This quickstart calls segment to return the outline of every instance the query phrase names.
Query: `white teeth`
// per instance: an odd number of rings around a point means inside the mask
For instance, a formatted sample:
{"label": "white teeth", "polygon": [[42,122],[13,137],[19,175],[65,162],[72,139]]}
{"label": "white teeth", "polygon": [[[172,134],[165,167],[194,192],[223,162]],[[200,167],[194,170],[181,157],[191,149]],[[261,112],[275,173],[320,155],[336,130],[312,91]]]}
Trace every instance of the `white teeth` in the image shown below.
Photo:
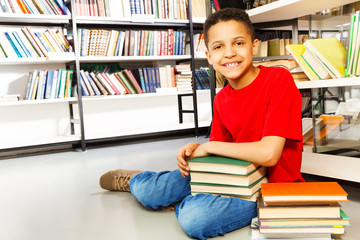
{"label": "white teeth", "polygon": [[226,64],[227,67],[232,67],[238,65],[238,63],[229,63],[231,64]]}

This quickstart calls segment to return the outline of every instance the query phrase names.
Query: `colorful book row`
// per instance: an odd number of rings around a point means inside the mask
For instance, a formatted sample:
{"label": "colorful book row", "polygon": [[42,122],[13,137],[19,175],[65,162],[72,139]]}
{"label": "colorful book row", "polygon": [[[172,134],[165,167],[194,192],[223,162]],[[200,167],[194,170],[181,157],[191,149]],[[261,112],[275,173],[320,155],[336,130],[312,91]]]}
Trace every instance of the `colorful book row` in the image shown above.
{"label": "colorful book row", "polygon": [[152,56],[175,55],[185,55],[185,43],[186,33],[182,31],[178,31],[171,29],[161,31],[143,30],[123,30],[89,29],[78,29],[80,50],[81,56]]}
{"label": "colorful book row", "polygon": [[0,57],[15,58],[28,58],[47,57],[51,53],[55,53],[72,52],[73,50],[71,46],[66,38],[63,33],[61,29],[41,28],[35,30],[29,27],[24,27],[10,30],[0,29]]}
{"label": "colorful book row", "polygon": [[96,16],[118,18],[135,18],[139,16],[142,18],[153,19],[188,19],[187,10],[187,0],[169,0],[165,1],[161,0],[83,0],[75,0],[75,14],[78,16]]}
{"label": "colorful book row", "polygon": [[71,15],[71,13],[66,5],[65,5],[63,0],[0,0],[0,13],[4,13],[27,14],[35,14],[56,15]]}
{"label": "colorful book row", "polygon": [[83,70],[80,71],[80,77],[83,96],[110,95],[136,94],[147,93],[154,93],[159,91],[159,89],[173,89],[182,90],[182,83],[178,83],[178,78],[185,74],[189,80],[191,85],[191,71],[187,69],[189,65],[178,65],[174,66],[167,65],[153,68],[150,67],[133,69],[128,69],[112,72],[99,72]]}
{"label": "colorful book row", "polygon": [[26,93],[25,100],[37,100],[46,99],[67,98],[71,97],[72,92],[73,70],[64,70],[58,69],[60,70],[35,70],[29,74],[29,79],[27,88]]}

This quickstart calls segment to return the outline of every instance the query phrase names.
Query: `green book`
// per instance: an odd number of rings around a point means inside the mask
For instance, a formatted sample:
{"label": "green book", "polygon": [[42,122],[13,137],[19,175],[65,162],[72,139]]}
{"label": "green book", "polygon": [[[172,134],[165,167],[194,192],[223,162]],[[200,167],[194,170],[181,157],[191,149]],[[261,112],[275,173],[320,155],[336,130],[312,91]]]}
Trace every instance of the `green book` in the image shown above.
{"label": "green book", "polygon": [[252,173],[256,169],[260,166],[251,162],[242,160],[223,157],[209,156],[204,157],[200,157],[194,158],[188,161],[189,166],[191,171],[196,172],[207,172],[222,173],[242,175],[248,175]]}
{"label": "green book", "polygon": [[252,196],[260,190],[261,186],[262,183],[266,183],[268,178],[264,177],[260,178],[260,179],[248,186],[236,186],[230,185],[216,184],[200,183],[196,183],[190,182],[191,189],[191,193],[215,194],[222,195],[241,196],[245,196],[249,197]]}
{"label": "green book", "polygon": [[120,72],[115,73],[120,77],[120,78],[126,87],[128,91],[132,94],[136,94],[136,92],[126,77],[122,71]]}

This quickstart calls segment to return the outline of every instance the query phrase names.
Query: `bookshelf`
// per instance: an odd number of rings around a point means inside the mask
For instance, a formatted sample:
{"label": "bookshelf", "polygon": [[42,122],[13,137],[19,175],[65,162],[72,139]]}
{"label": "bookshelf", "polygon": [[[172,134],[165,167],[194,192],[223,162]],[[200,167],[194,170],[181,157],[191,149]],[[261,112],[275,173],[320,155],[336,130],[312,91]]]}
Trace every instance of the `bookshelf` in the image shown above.
{"label": "bookshelf", "polygon": [[[0,142],[0,151],[14,151],[27,148],[66,144],[70,144],[85,150],[87,141],[105,141],[109,139],[119,139],[133,135],[138,136],[182,130],[195,130],[195,135],[198,135],[198,127],[209,127],[210,109],[208,98],[208,92],[204,91],[197,94],[194,86],[193,91],[183,92],[167,92],[114,96],[82,97],[80,85],[78,83],[72,92],[76,92],[75,97],[64,99],[52,99],[9,102],[0,102],[0,109],[8,116],[0,121],[0,129],[3,133]],[[191,64],[194,71],[194,54],[190,48],[186,55],[140,56],[99,57],[89,56],[85,57],[80,56],[78,42],[77,28],[95,28],[132,30],[130,29],[160,30],[169,28],[186,31],[188,36],[192,36],[193,26],[190,7],[190,19],[144,19],[109,17],[95,17],[83,16],[20,14],[0,13],[0,26],[5,26],[9,28],[13,26],[37,26],[41,27],[54,26],[65,28],[75,52],[71,54],[57,54],[44,58],[2,58],[0,62],[1,76],[7,79],[0,81],[0,94],[5,95],[17,93],[23,94],[27,85],[29,72],[35,69],[45,69],[49,70],[64,69],[74,69],[74,83],[80,79],[79,72],[83,64],[100,63],[116,63],[125,68],[129,66],[144,66],[151,67],[176,64],[185,62]],[[192,113],[183,115],[184,123],[179,124],[178,101],[178,95],[183,96],[183,108]],[[67,6],[74,12],[75,1],[67,1]],[[205,105],[205,110],[200,111],[201,118],[199,121],[197,107]],[[187,41],[188,46],[194,44],[191,37]],[[141,111],[145,111],[150,117],[145,119]]]}

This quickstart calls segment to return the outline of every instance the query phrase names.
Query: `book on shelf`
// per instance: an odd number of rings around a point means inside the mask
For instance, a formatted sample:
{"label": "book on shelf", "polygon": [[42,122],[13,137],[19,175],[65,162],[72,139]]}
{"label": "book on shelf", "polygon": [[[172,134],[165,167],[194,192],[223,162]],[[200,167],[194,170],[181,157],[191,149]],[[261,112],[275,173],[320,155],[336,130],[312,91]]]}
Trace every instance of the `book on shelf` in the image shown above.
{"label": "book on shelf", "polygon": [[305,50],[301,56],[305,62],[309,65],[319,78],[320,79],[330,79],[331,77],[325,65],[323,65],[316,55],[307,48],[305,48]]}
{"label": "book on shelf", "polygon": [[72,83],[73,79],[72,75],[74,70],[60,70],[62,69],[54,70],[39,70],[35,69],[31,72],[29,74],[28,82],[26,90],[25,100],[55,99],[56,98],[67,98],[72,96],[71,93]]}
{"label": "book on shelf", "polygon": [[320,78],[312,68],[304,59],[302,56],[302,55],[305,51],[305,46],[301,44],[290,44],[286,46],[286,48],[290,53],[301,68],[310,80],[319,80]]}
{"label": "book on shelf", "polygon": [[18,101],[20,100],[20,94],[9,94],[5,95],[0,95],[0,102]]}
{"label": "book on shelf", "polygon": [[[259,197],[257,201],[258,215],[259,219],[305,219],[314,218],[312,219],[318,218],[318,219],[322,218],[329,219],[338,219],[341,217],[340,213],[341,205],[337,202],[329,202],[328,204],[316,205],[290,205],[292,204],[284,205],[265,205],[262,197]],[[263,184],[262,188],[263,189],[264,185]],[[263,194],[264,190],[262,190]]]}
{"label": "book on shelf", "polygon": [[289,182],[285,183],[268,183],[262,184],[262,198],[266,206],[267,205],[273,205],[290,202],[294,204],[299,203],[304,205],[308,203],[313,204],[317,202],[319,203],[341,201],[347,201],[347,194],[345,190],[336,182]]}
{"label": "book on shelf", "polygon": [[2,12],[7,13],[24,14],[22,13],[29,14],[33,14],[56,15],[71,15],[69,10],[64,3],[63,0],[50,0],[52,1],[44,0],[34,0],[30,1],[24,0],[1,0],[1,8]]}
{"label": "book on shelf", "polygon": [[309,39],[304,42],[304,46],[315,56],[318,61],[328,72],[332,78],[341,78],[345,76],[345,69],[347,52],[346,48],[342,45],[340,41],[335,38],[322,38],[318,39]]}
{"label": "book on shelf", "polygon": [[172,28],[164,31],[140,30],[127,30],[123,31],[96,29],[78,29],[81,56],[154,56],[177,55],[185,55],[185,44],[182,39],[186,37],[186,33],[182,31],[174,31]]}

